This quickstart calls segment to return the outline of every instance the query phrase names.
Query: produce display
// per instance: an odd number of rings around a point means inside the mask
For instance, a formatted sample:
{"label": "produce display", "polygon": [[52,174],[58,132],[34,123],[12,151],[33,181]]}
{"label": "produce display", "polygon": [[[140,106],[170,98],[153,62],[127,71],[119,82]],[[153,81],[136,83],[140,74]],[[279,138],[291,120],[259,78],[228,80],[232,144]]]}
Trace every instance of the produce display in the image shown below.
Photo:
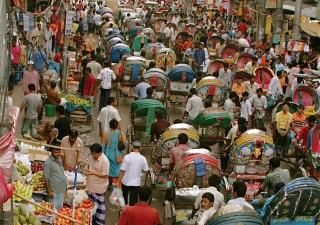
{"label": "produce display", "polygon": [[[44,210],[41,208],[34,206],[33,205],[34,214],[36,215],[40,215],[47,216],[51,214],[48,211]],[[45,202],[43,199],[41,203],[38,204],[42,204],[41,205],[54,211],[54,204],[50,204],[49,202]]]}
{"label": "produce display", "polygon": [[68,95],[64,98],[68,101],[66,102],[77,105],[82,105],[89,108],[93,106],[92,105],[90,101],[82,99],[83,98],[78,98],[73,95]]}
{"label": "produce display", "polygon": [[95,204],[89,199],[85,199],[77,206],[77,210],[78,208],[82,209],[81,208],[90,210],[94,208],[95,206]]}
{"label": "produce display", "polygon": [[32,177],[30,182],[29,182],[32,187],[34,191],[42,191],[46,190],[45,185],[44,179],[43,176],[43,171],[39,171],[39,172],[32,174]]}
{"label": "produce display", "polygon": [[[14,181],[13,183],[16,189],[15,188],[15,193],[17,193],[30,200],[32,196],[33,191],[33,187],[21,181]],[[13,201],[18,202],[22,202],[22,199],[19,198],[15,196],[13,196]]]}
{"label": "produce display", "polygon": [[20,176],[25,176],[30,172],[29,169],[30,168],[28,168],[20,161],[19,160],[17,164],[16,162],[17,168],[17,169],[19,173]]}
{"label": "produce display", "polygon": [[27,212],[22,204],[19,204],[19,207],[15,206],[13,210],[14,212],[14,225],[26,225],[24,224],[33,225],[41,225],[41,222],[33,212]]}
{"label": "produce display", "polygon": [[37,173],[39,171],[43,171],[43,162],[36,162],[31,165],[31,169],[32,173]]}

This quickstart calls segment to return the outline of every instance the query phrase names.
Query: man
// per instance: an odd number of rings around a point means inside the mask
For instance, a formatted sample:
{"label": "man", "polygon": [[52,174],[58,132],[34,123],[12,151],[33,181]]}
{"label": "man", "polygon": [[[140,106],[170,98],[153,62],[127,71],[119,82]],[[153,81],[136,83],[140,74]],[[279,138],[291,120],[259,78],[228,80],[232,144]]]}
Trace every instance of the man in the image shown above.
{"label": "man", "polygon": [[232,127],[228,133],[226,137],[226,143],[225,148],[227,148],[232,144],[233,144],[235,140],[237,137],[237,131],[239,126],[245,126],[246,122],[246,119],[242,117],[239,117],[238,120],[238,122],[233,126]]}
{"label": "man", "polygon": [[32,83],[33,84],[34,84],[37,92],[40,92],[40,89],[39,76],[37,71],[33,69],[33,61],[28,61],[28,70],[24,71],[23,76],[23,87],[24,95],[30,94],[29,93],[28,85]]}
{"label": "man", "polygon": [[218,58],[221,58],[222,51],[226,45],[225,42],[225,40],[224,39],[220,39],[220,42],[216,44],[216,53]]}
{"label": "man", "polygon": [[170,126],[170,122],[165,119],[164,118],[164,112],[159,110],[155,112],[156,118],[158,120],[151,125],[150,138],[149,142],[151,143],[154,142],[155,138],[154,140],[155,137],[158,141],[163,130],[167,129]]}
{"label": "man", "polygon": [[61,141],[61,147],[65,148],[74,149],[72,150],[67,150],[63,149],[61,152],[62,159],[63,165],[65,170],[72,171],[74,171],[76,167],[76,158],[77,154],[76,150],[79,150],[78,155],[78,161],[77,165],[79,165],[83,160],[83,144],[82,140],[78,137],[78,131],[74,129],[71,129],[70,132],[69,136],[65,136]]}
{"label": "man", "polygon": [[88,192],[89,199],[95,203],[98,206],[95,214],[93,217],[94,222],[99,225],[105,225],[105,216],[106,212],[105,205],[105,193],[108,187],[108,176],[110,167],[110,163],[107,157],[103,154],[101,145],[95,142],[90,148],[91,157],[89,159],[88,163],[85,168],[86,178],[87,176],[86,189]]}
{"label": "man", "polygon": [[121,119],[117,109],[115,108],[116,104],[116,100],[115,97],[108,97],[107,102],[107,106],[103,108],[102,109],[97,119],[99,122],[99,136],[102,137],[104,133],[108,131],[109,129],[109,123],[112,119],[116,119],[118,122],[118,130],[122,130],[121,129],[120,123]]}
{"label": "man", "polygon": [[235,91],[238,95],[240,98],[242,95],[242,93],[244,93],[246,89],[245,85],[243,83],[243,78],[242,76],[238,76],[238,78],[236,82],[236,84],[235,82],[232,86],[232,91]]}
{"label": "man", "polygon": [[276,62],[274,68],[276,75],[278,71],[283,71],[285,68],[281,61],[281,57],[277,57]]}
{"label": "man", "polygon": [[280,82],[280,79],[282,75],[282,71],[278,71],[276,75],[278,76],[275,76],[271,79],[269,84],[268,87],[267,93],[268,103],[268,108],[275,102],[275,98],[280,94],[282,94],[282,90]]}
{"label": "man", "polygon": [[80,32],[81,31],[77,31],[75,37],[74,35],[73,41],[75,44],[76,49],[75,56],[75,60],[79,59],[78,58],[79,53],[82,51],[84,45],[84,41],[83,37]]}
{"label": "man", "polygon": [[245,18],[244,20],[243,18],[239,24],[239,31],[243,34],[245,34],[247,29],[247,26]]}
{"label": "man", "polygon": [[37,70],[40,78],[40,86],[41,94],[44,90],[45,92],[43,85],[43,75],[46,63],[47,63],[47,58],[46,54],[43,49],[43,47],[41,44],[39,47],[39,50],[34,52],[33,55],[35,70]]}
{"label": "man", "polygon": [[15,82],[20,82],[22,78],[21,76],[21,72],[19,71],[21,67],[19,66],[20,62],[21,48],[18,44],[17,46],[17,41],[14,39],[12,43],[11,53],[13,58],[12,61],[13,67],[15,71]]}
{"label": "man", "polygon": [[205,190],[200,192],[197,196],[196,200],[195,201],[192,213],[189,216],[189,218],[193,218],[195,214],[198,210],[200,211],[204,211],[202,207],[201,206],[201,200],[204,193],[209,192],[213,194],[214,196],[214,201],[213,208],[216,210],[225,205],[224,198],[223,194],[218,191],[221,181],[221,177],[218,175],[214,174],[209,177],[208,182],[210,186]]}
{"label": "man", "polygon": [[51,154],[45,162],[43,166],[43,173],[45,185],[47,192],[48,198],[48,202],[51,203],[55,204],[55,209],[59,209],[63,207],[64,197],[67,190],[67,182],[66,177],[64,174],[64,170],[62,165],[62,161],[60,157],[61,150],[57,148],[53,147],[50,147]]}
{"label": "man", "polygon": [[251,75],[255,75],[254,72],[254,68],[259,65],[256,63],[258,62],[258,58],[256,57],[254,57],[252,61],[247,63],[245,66],[244,71],[250,74]]}
{"label": "man", "polygon": [[199,48],[195,50],[194,59],[197,66],[202,66],[202,72],[207,72],[207,69],[210,61],[209,60],[209,56],[208,51],[205,47],[204,49],[204,43],[200,41]]}
{"label": "man", "polygon": [[252,96],[251,97],[249,100],[254,110],[255,120],[258,122],[253,125],[257,124],[257,127],[254,128],[264,127],[264,122],[265,110],[267,107],[267,101],[266,97],[262,95],[263,93],[263,92],[262,88],[258,88],[256,91],[256,94]]}
{"label": "man", "polygon": [[310,115],[307,120],[307,124],[304,125],[301,129],[297,135],[295,144],[299,143],[301,140],[302,139],[303,139],[302,146],[303,147],[302,150],[305,155],[305,150],[308,144],[307,145],[308,140],[308,136],[311,129],[316,125],[317,117],[314,115]]}
{"label": "man", "polygon": [[[119,177],[116,184],[117,187],[120,187],[120,183],[122,183],[121,187],[123,192],[123,196],[125,200],[125,204],[129,204],[131,206],[135,205],[138,201],[138,193],[140,188],[141,174],[142,170],[144,172],[146,177],[149,170],[147,161],[145,157],[140,154],[141,146],[141,142],[137,141],[132,141],[132,152],[124,156],[121,166],[120,171]],[[128,196],[130,193],[130,199],[128,203]]]}
{"label": "man", "polygon": [[121,215],[118,222],[118,225],[138,225],[142,224],[146,225],[150,225],[161,224],[158,212],[156,209],[150,207],[148,203],[150,201],[151,195],[151,190],[150,188],[146,186],[142,186],[139,191],[139,192],[138,196],[139,202],[137,203],[133,206],[126,206],[123,213]]}
{"label": "man", "polygon": [[171,150],[169,162],[170,162],[170,166],[169,173],[170,175],[173,171],[175,167],[176,168],[180,166],[182,162],[181,155],[182,157],[183,153],[190,149],[188,145],[188,138],[187,134],[183,133],[180,133],[178,136],[178,145]]}
{"label": "man", "polygon": [[[46,82],[45,86],[47,94],[47,99],[44,101],[48,104],[52,104],[56,106],[60,105],[61,99],[60,95],[58,93],[55,89],[56,87],[56,83],[55,81],[51,81],[52,75],[51,73],[49,76],[49,78]],[[50,83],[50,87],[49,85]]]}
{"label": "man", "polygon": [[254,196],[258,196],[261,192],[267,190],[267,194],[269,198],[270,197],[274,194],[275,185],[280,182],[287,184],[290,180],[290,174],[288,170],[286,169],[281,169],[280,166],[280,158],[276,157],[272,157],[274,158],[269,159],[269,171],[270,171],[263,182],[258,192],[255,193]]}
{"label": "man", "polygon": [[145,82],[145,78],[141,76],[140,78],[140,82],[135,88],[135,100],[142,99],[143,99],[147,96],[146,92],[147,88],[151,87],[151,85],[150,84]]}
{"label": "man", "polygon": [[89,101],[93,104],[95,89],[94,91],[95,85],[95,77],[93,75],[90,67],[86,67],[85,72],[85,76],[86,76],[83,90],[83,94],[84,94],[83,98]]}
{"label": "man", "polygon": [[195,88],[191,88],[190,90],[190,94],[191,96],[188,100],[184,114],[182,117],[182,119],[187,118],[188,121],[187,122],[191,123],[198,115],[203,109],[203,105],[201,97],[199,97],[197,96],[197,92]]}
{"label": "man", "polygon": [[227,204],[228,205],[242,205],[248,207],[252,209],[254,209],[252,205],[247,202],[244,197],[245,197],[247,189],[247,188],[246,184],[242,181],[237,181],[233,183],[233,199],[229,200]]}
{"label": "man", "polygon": [[190,34],[187,39],[188,40],[184,42],[182,46],[182,50],[183,52],[188,51],[186,50],[190,48],[192,43],[194,43],[192,41],[192,37]]}
{"label": "man", "polygon": [[250,75],[250,80],[248,81],[243,82],[244,86],[245,84],[246,90],[249,94],[249,97],[251,97],[256,94],[258,87],[259,89],[259,84],[255,81],[255,77],[254,75]]}
{"label": "man", "polygon": [[248,130],[250,127],[251,123],[252,111],[252,107],[250,102],[248,98],[249,96],[248,91],[247,93],[246,91],[242,93],[241,110],[241,117],[245,118],[247,122],[246,125]]}
{"label": "man", "polygon": [[100,91],[101,91],[100,95],[99,108],[100,110],[107,105],[107,100],[109,97],[111,92],[112,82],[112,81],[116,79],[116,77],[114,73],[110,68],[110,63],[106,61],[104,63],[105,68],[100,71],[100,72],[97,77],[98,81],[99,79],[98,86],[100,85]]}
{"label": "man", "polygon": [[57,63],[62,63],[63,52],[63,48],[61,48],[60,47],[59,52],[57,52],[54,58],[54,61]]}
{"label": "man", "polygon": [[38,116],[40,112],[41,108],[41,97],[37,94],[35,85],[33,83],[29,83],[31,84],[28,84],[29,94],[28,94],[23,97],[23,101],[20,107],[20,114],[24,108],[25,106],[26,110],[21,130],[22,137],[23,136],[28,132],[29,128],[31,136],[36,137],[37,133],[38,121]]}
{"label": "man", "polygon": [[229,95],[229,96],[228,100],[227,98],[224,104],[223,109],[226,110],[227,113],[230,117],[233,125],[234,124],[235,124],[233,112],[233,108],[234,108],[233,106],[235,101],[237,97],[237,93],[233,91],[231,91]]}
{"label": "man", "polygon": [[98,88],[99,84],[98,76],[100,72],[102,69],[101,64],[97,62],[97,55],[93,55],[92,57],[92,61],[87,64],[87,67],[92,69],[91,70],[91,71],[95,79],[95,86],[94,97],[93,102],[96,102],[98,98],[99,90]]}
{"label": "man", "polygon": [[195,48],[195,44],[193,43],[191,43],[190,48],[187,49],[185,54],[187,61],[188,59],[189,65],[192,69],[193,64],[195,61],[195,53],[196,49]]}
{"label": "man", "polygon": [[93,16],[93,20],[95,28],[95,31],[98,35],[100,31],[101,21],[101,14],[100,16],[99,12],[95,12],[97,13]]}
{"label": "man", "polygon": [[81,65],[80,70],[82,72],[82,76],[80,81],[79,83],[78,92],[82,93],[81,94],[82,97],[83,94],[83,90],[85,79],[86,76],[84,75],[86,74],[85,69],[86,68],[88,63],[91,62],[91,52],[89,51],[85,51],[85,58],[81,61]]}
{"label": "man", "polygon": [[87,14],[88,27],[88,31],[89,33],[94,32],[93,19],[93,14],[91,9],[90,9]]}
{"label": "man", "polygon": [[48,57],[49,57],[49,55],[52,51],[52,36],[54,35],[52,29],[50,28],[50,24],[48,21],[46,24],[46,27],[43,32],[44,36],[45,46],[45,51]]}
{"label": "man", "polygon": [[291,135],[291,139],[294,139],[300,131],[302,127],[306,124],[306,117],[304,113],[304,105],[298,105],[297,110],[296,112],[292,114],[292,120],[290,133]]}
{"label": "man", "polygon": [[[71,127],[71,123],[69,117],[66,117],[65,114],[65,110],[63,106],[62,105],[58,105],[56,108],[56,110],[58,118],[55,122],[54,125],[54,135],[52,136],[56,137],[55,141],[59,143],[61,143],[61,141],[64,137],[69,135],[70,133]],[[54,140],[54,138],[52,138],[49,143],[50,145]]]}
{"label": "man", "polygon": [[231,79],[232,73],[231,75],[231,70],[229,69],[229,65],[226,61],[224,64],[224,68],[222,68],[219,70],[219,74],[218,78],[221,82],[223,87],[224,86],[230,86],[229,84]]}
{"label": "man", "polygon": [[147,87],[146,94],[147,94],[146,98],[143,99],[154,99],[153,96],[153,89],[154,91],[153,87],[149,87],[148,89]]}
{"label": "man", "polygon": [[277,139],[276,144],[278,150],[282,149],[283,150],[282,154],[287,154],[289,149],[289,147],[291,140],[290,132],[289,131],[292,120],[292,115],[289,111],[289,104],[288,102],[284,102],[282,106],[282,111],[278,112],[275,119],[276,125],[276,135]]}
{"label": "man", "polygon": [[163,32],[165,37],[165,44],[168,48],[169,45],[170,37],[171,37],[171,33],[175,32],[174,31],[171,23],[169,23],[167,27],[166,26]]}

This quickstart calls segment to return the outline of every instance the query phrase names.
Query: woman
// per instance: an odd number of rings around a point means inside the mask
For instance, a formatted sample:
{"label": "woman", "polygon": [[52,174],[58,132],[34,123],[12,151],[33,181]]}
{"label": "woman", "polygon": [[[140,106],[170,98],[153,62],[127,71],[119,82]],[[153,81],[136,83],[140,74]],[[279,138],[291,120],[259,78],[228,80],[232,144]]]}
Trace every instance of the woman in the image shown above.
{"label": "woman", "polygon": [[51,144],[49,143],[50,141],[53,134],[54,136],[53,129],[53,124],[50,122],[48,122],[44,125],[46,126],[42,126],[38,127],[37,131],[37,135],[40,135],[43,139],[47,141],[48,144]]}
{"label": "woman", "polygon": [[118,144],[120,139],[125,144],[127,144],[128,143],[125,136],[121,134],[121,132],[117,129],[118,125],[118,121],[116,119],[112,119],[109,123],[110,129],[108,133],[108,131],[104,133],[102,140],[102,144],[103,152],[107,157],[108,158],[110,163],[109,178],[109,186],[112,186],[112,190],[116,182],[120,172],[120,168],[122,160],[122,151],[118,149]]}
{"label": "woman", "polygon": [[94,38],[93,39],[93,34],[89,34],[89,36],[85,43],[86,49],[87,50],[91,52],[91,58],[94,54],[95,56],[96,42]]}

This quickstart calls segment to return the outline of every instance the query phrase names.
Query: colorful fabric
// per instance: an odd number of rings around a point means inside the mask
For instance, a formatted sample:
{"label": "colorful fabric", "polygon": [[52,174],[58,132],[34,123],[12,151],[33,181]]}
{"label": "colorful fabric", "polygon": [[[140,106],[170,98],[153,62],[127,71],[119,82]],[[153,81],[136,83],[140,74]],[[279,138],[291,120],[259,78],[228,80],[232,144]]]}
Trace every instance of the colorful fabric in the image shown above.
{"label": "colorful fabric", "polygon": [[98,206],[95,215],[93,215],[93,219],[96,223],[96,224],[100,225],[104,225],[105,223],[105,216],[106,212],[105,207],[105,193],[99,194],[91,192],[88,192],[89,198],[91,200]]}
{"label": "colorful fabric", "polygon": [[155,107],[149,107],[148,110],[146,122],[146,133],[149,134],[151,130],[151,127],[154,121],[155,111]]}
{"label": "colorful fabric", "polygon": [[53,192],[54,197],[51,199],[48,195],[48,202],[52,204],[55,204],[55,208],[57,209],[61,209],[63,207],[64,197],[65,193],[60,194],[54,193]]}

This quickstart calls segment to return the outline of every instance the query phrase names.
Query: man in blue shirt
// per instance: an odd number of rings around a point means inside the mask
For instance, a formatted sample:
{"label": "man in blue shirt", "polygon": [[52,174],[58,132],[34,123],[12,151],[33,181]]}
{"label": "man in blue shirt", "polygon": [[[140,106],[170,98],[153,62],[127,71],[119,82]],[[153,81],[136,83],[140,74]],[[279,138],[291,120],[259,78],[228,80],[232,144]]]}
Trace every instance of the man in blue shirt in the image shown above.
{"label": "man in blue shirt", "polygon": [[191,47],[187,49],[185,54],[187,61],[188,59],[189,65],[192,69],[192,65],[195,59],[195,53],[196,49],[195,48],[195,44],[193,43],[189,46]]}
{"label": "man in blue shirt", "polygon": [[144,77],[142,77],[140,78],[140,82],[135,88],[135,100],[139,99],[143,99],[147,97],[147,91],[146,93],[147,88],[151,87],[152,86],[148,83],[146,83]]}
{"label": "man in blue shirt", "polygon": [[275,74],[277,74],[277,71],[281,71],[285,69],[284,65],[281,63],[281,58],[279,57],[277,57],[275,67]]}
{"label": "man in blue shirt", "polygon": [[205,63],[206,56],[204,48],[204,44],[202,41],[199,46],[199,49],[196,49],[195,52],[195,60],[196,64],[200,66],[203,65],[204,61]]}
{"label": "man in blue shirt", "polygon": [[47,56],[45,52],[44,51],[43,46],[39,46],[39,50],[35,51],[34,51],[33,55],[33,59],[35,68],[35,70],[37,70],[40,77],[40,91],[41,93],[45,91],[47,91],[46,90],[43,84],[43,76],[45,65],[47,62]]}

